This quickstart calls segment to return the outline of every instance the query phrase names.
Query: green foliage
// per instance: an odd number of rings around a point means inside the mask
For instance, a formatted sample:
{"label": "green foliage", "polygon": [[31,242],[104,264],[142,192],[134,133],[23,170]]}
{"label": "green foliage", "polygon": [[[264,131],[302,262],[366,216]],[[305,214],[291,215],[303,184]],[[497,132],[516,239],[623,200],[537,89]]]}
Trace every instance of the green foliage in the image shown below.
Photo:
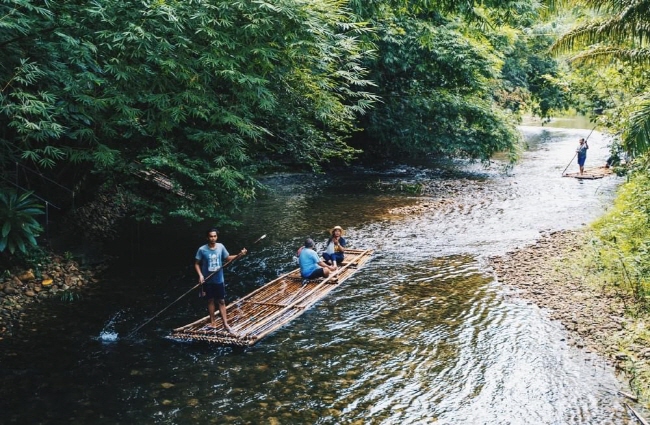
{"label": "green foliage", "polygon": [[623,2],[612,0],[599,1],[591,0],[583,0],[581,3],[590,14],[556,41],[552,47],[553,53],[570,55],[571,62],[576,65],[592,66],[602,70],[616,69],[627,77],[618,87],[624,90],[627,99],[623,102],[612,102],[615,96],[605,102],[615,103],[615,110],[608,114],[609,127],[618,129],[617,133],[622,136],[621,147],[633,156],[645,154],[650,146],[650,111],[646,94],[650,83],[650,74],[645,70],[650,62],[650,51],[647,47],[647,41],[650,34],[650,0],[634,0]]}
{"label": "green foliage", "polygon": [[[4,50],[0,68],[0,155],[2,177],[8,178],[18,161],[62,185],[95,194],[99,183],[118,187],[131,198],[138,219],[159,222],[168,217],[233,221],[239,208],[265,189],[257,180],[258,174],[288,166],[317,170],[329,162],[344,163],[352,160],[364,149],[381,156],[447,155],[487,161],[495,152],[506,151],[514,157],[519,136],[514,127],[515,116],[499,98],[504,85],[501,71],[507,51],[513,52],[514,33],[535,22],[538,3],[517,1],[434,1],[372,0],[367,2],[334,0],[283,0],[270,3],[194,0],[183,2],[152,1],[60,2],[33,3],[28,0],[0,0],[0,44]],[[513,101],[533,93],[543,115],[558,105],[557,76],[548,62],[529,65],[545,73],[528,77],[528,87],[512,81],[505,97]]]}
{"label": "green foliage", "polygon": [[[154,221],[176,215],[194,220],[233,214],[241,203],[250,201],[261,188],[254,175],[275,164],[298,163],[314,168],[333,158],[350,159],[356,152],[344,143],[354,127],[356,115],[365,112],[376,98],[364,89],[371,85],[360,62],[370,53],[363,50],[358,38],[367,31],[344,7],[344,2],[333,0],[302,1],[288,0],[274,3],[218,1],[162,2],[130,2],[123,0],[84,4],[61,2],[38,8],[23,0],[0,1],[0,43],[4,43],[0,75],[0,137],[4,171],[12,161],[21,161],[48,174],[56,181],[69,187],[93,172],[99,181],[122,185],[138,201],[138,218]],[[164,175],[163,180],[146,177]]]}
{"label": "green foliage", "polygon": [[12,254],[19,252],[25,254],[33,247],[37,246],[36,238],[43,229],[36,219],[36,216],[43,214],[42,207],[31,197],[32,193],[28,192],[19,195],[16,191],[9,189],[2,189],[0,192],[0,253],[7,250]]}
{"label": "green foliage", "polygon": [[629,120],[629,125],[623,134],[624,145],[627,151],[633,156],[638,156],[646,154],[650,152],[650,96],[645,94],[636,98],[634,108]]}
{"label": "green foliage", "polygon": [[566,74],[560,67],[557,60],[548,53],[548,48],[554,40],[551,25],[539,25],[529,31],[518,35],[511,48],[506,53],[502,74],[505,80],[501,99],[505,102],[507,107],[515,112],[529,112],[542,118],[547,119],[569,108],[570,94]]}
{"label": "green foliage", "polygon": [[584,0],[580,2],[587,8],[592,10],[593,14],[586,21],[582,22],[562,36],[555,44],[553,50],[558,53],[579,52],[571,57],[574,62],[584,63],[609,64],[612,59],[633,64],[646,65],[650,60],[650,52],[646,47],[649,31],[647,25],[650,19],[650,0],[634,0],[622,2],[618,0]]}
{"label": "green foliage", "polygon": [[593,243],[596,250],[596,264],[604,275],[609,276],[608,280],[621,289],[632,295],[641,308],[650,311],[650,176],[644,172],[639,172],[632,176],[629,182],[621,187],[612,209],[603,217],[593,224],[596,237]]}
{"label": "green foliage", "polygon": [[375,155],[393,158],[397,157],[429,155],[460,157],[488,161],[495,152],[508,151],[514,157],[519,137],[514,125],[514,119],[494,101],[494,88],[498,83],[501,60],[498,53],[484,37],[471,35],[465,25],[439,15],[426,19],[419,19],[415,13],[404,12],[400,14],[387,12],[383,20],[377,22],[377,58],[366,66],[372,70],[371,78],[377,83],[382,102],[360,120],[365,133],[357,136],[355,142],[357,146]]}

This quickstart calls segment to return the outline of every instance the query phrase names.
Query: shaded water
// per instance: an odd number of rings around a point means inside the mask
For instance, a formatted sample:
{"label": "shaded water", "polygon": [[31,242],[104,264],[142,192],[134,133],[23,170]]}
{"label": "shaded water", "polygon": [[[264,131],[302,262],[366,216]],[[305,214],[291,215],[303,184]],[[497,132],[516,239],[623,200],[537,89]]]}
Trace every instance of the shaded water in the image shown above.
{"label": "shaded water", "polygon": [[[380,173],[354,169],[342,176],[277,177],[270,182],[277,190],[275,196],[244,212],[242,229],[222,229],[220,239],[232,253],[245,245],[251,253],[225,272],[230,301],[296,266],[293,253],[307,235],[324,242],[329,226],[342,225],[352,246],[376,248],[376,257],[341,287],[291,323],[247,350],[174,342],[164,339],[171,329],[204,316],[205,304],[192,293],[131,337],[127,335],[196,283],[191,265],[194,252],[203,241],[203,228],[168,227],[152,229],[131,228],[120,242],[122,259],[99,284],[82,292],[83,299],[67,303],[49,299],[28,312],[30,324],[16,337],[0,341],[0,422],[9,423],[133,424],[137,423],[332,424],[633,424],[615,391],[621,386],[613,370],[594,356],[568,346],[562,326],[548,320],[545,312],[515,297],[484,268],[484,258],[534,241],[542,230],[577,228],[599,216],[611,201],[618,178],[584,181],[560,177],[585,130],[522,128],[529,145],[521,163],[504,175],[498,165],[491,169],[466,164],[457,173],[447,164],[397,168]],[[409,185],[417,178],[429,178],[435,190],[425,202],[445,201],[441,208],[421,214],[391,214],[392,209],[415,204],[423,199],[386,190],[384,183]],[[601,165],[607,156],[606,141],[596,132],[591,137],[587,165]],[[246,245],[264,233],[268,237],[256,246]]]}

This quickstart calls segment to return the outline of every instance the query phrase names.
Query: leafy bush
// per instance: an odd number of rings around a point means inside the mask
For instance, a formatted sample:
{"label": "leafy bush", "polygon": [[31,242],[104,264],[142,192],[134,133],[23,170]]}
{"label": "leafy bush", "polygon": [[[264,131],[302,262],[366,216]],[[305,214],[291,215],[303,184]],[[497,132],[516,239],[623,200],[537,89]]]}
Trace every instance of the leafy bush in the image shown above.
{"label": "leafy bush", "polygon": [[37,246],[36,238],[43,229],[36,219],[36,216],[43,214],[42,206],[37,203],[35,199],[31,197],[32,192],[26,192],[19,195],[15,190],[9,189],[4,190],[0,190],[0,252],[4,252],[7,250],[12,254],[19,252],[23,254],[27,254],[29,248]]}
{"label": "leafy bush", "polygon": [[622,186],[611,210],[593,225],[596,237],[593,244],[596,250],[596,261],[599,269],[613,284],[632,295],[640,308],[644,310],[650,310],[650,175],[645,171],[639,171],[632,176],[629,182]]}

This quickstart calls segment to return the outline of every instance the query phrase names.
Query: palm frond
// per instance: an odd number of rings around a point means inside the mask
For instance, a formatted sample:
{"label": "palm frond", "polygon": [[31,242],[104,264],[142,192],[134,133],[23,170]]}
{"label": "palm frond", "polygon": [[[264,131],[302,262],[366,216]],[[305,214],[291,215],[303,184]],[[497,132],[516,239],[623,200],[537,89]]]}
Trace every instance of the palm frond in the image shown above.
{"label": "palm frond", "polygon": [[575,64],[589,64],[601,66],[606,66],[611,65],[613,61],[623,62],[636,66],[645,66],[650,65],[650,49],[646,48],[640,49],[630,49],[606,46],[599,46],[580,53],[571,57],[570,61]]}
{"label": "palm frond", "polygon": [[558,39],[550,49],[552,53],[557,54],[569,53],[595,45],[624,46],[631,48],[644,46],[650,38],[650,0],[632,0],[595,2],[586,1],[595,9],[606,14],[592,19],[588,22],[580,25],[571,30]]}
{"label": "palm frond", "polygon": [[646,96],[641,101],[634,112],[631,114],[628,127],[622,136],[623,148],[633,156],[638,156],[650,150],[650,97]]}

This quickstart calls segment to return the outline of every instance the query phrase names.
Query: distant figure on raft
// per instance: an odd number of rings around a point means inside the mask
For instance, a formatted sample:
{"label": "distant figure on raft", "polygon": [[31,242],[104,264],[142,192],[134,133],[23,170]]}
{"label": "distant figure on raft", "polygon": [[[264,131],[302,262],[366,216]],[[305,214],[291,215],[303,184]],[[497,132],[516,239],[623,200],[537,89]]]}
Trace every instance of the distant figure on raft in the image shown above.
{"label": "distant figure on raft", "polygon": [[579,166],[580,174],[581,176],[584,172],[584,166],[586,159],[587,154],[587,150],[589,149],[587,142],[584,138],[581,138],[579,142],[579,146],[576,150],[577,156],[577,161]]}
{"label": "distant figure on raft", "polygon": [[346,240],[342,236],[344,232],[341,226],[335,226],[330,231],[330,237],[326,243],[326,248],[323,254],[324,261],[329,265],[334,265],[335,267],[343,262],[346,243]]}

